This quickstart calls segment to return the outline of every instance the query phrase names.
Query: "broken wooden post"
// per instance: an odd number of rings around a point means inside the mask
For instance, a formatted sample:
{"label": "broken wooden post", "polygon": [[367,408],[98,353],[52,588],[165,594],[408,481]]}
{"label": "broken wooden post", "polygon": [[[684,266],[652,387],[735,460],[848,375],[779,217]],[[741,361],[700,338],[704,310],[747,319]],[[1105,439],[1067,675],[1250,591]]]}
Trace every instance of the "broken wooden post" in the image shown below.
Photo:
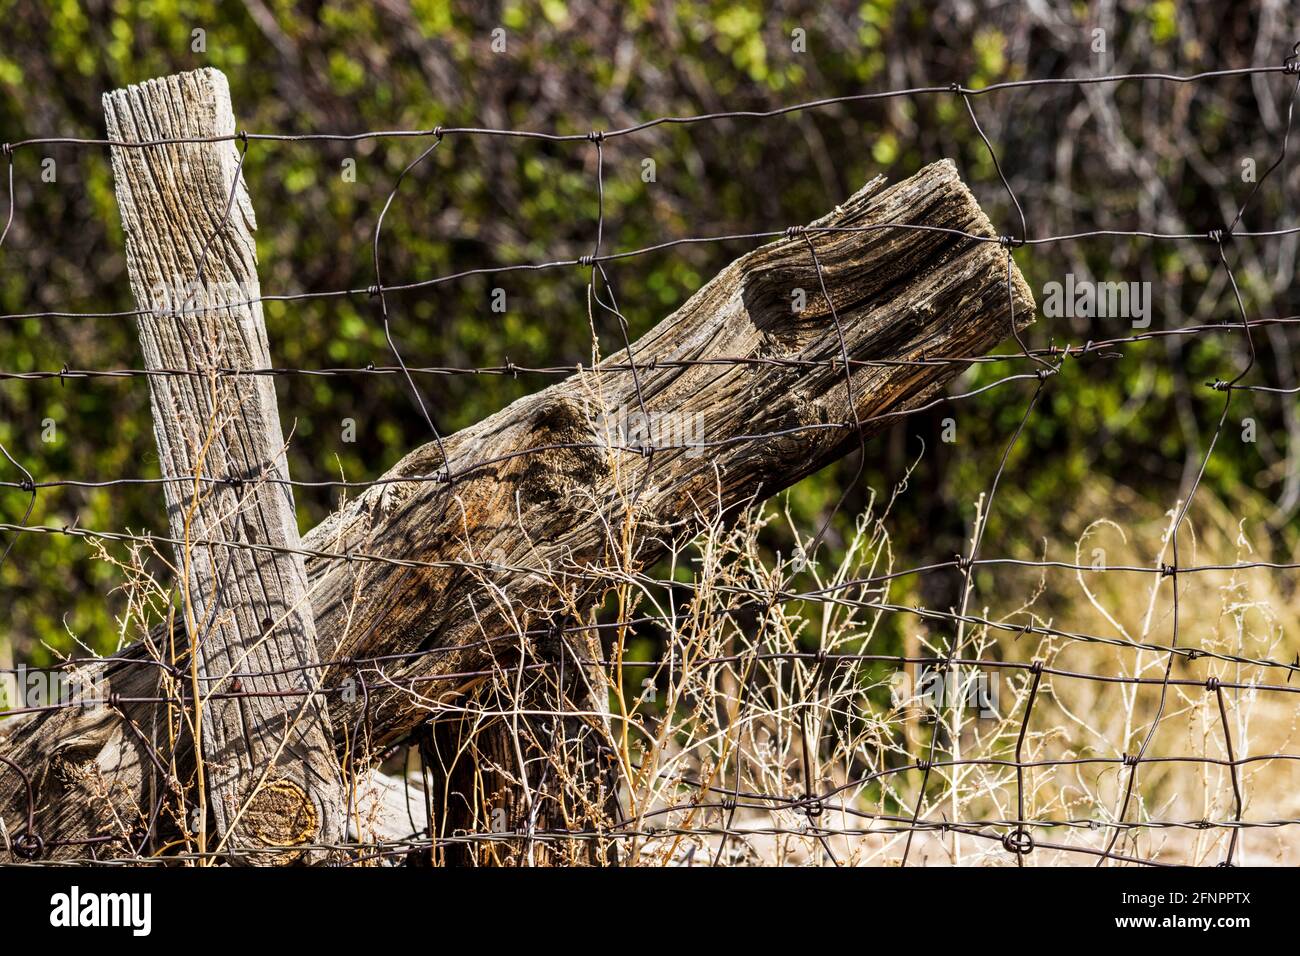
{"label": "broken wooden post", "polygon": [[[342,836],[341,784],[327,708],[312,692],[321,678],[313,619],[300,543],[273,378],[219,376],[216,370],[264,368],[271,366],[257,278],[253,210],[243,179],[227,80],[219,70],[204,69],[132,85],[102,97],[109,139],[118,143],[225,137],[219,141],[112,147],[112,161],[132,292],[140,310],[139,332],[146,368],[194,370],[212,375],[150,377],[151,401],[172,537],[183,541],[218,540],[291,549],[281,553],[191,544],[175,548],[183,595],[181,619],[194,646],[189,717],[201,759],[207,794],[199,787],[198,844],[239,854],[306,844],[333,844]],[[206,842],[204,796],[210,795],[220,843]],[[275,863],[293,860],[293,853],[276,853]]]}
{"label": "broken wooden post", "polygon": [[[625,352],[528,397],[443,440],[457,479],[452,486],[429,480],[446,464],[436,444],[419,449],[303,538],[321,658],[405,655],[330,674],[332,685],[359,673],[367,677],[368,694],[328,697],[339,752],[351,745],[346,731],[364,721],[376,749],[400,742],[437,715],[440,703],[481,691],[483,681],[465,675],[491,663],[484,642],[494,639],[535,659],[563,659],[567,646],[585,659],[599,650],[578,640],[540,641],[567,608],[590,599],[587,570],[609,564],[612,544],[643,567],[659,557],[666,528],[688,533],[694,508],[731,509],[774,494],[857,447],[860,438],[843,424],[856,419],[870,435],[929,400],[968,364],[930,359],[981,356],[1032,320],[1033,296],[953,164],[944,160],[891,187],[877,178],[810,228],[750,252],[731,264],[632,347],[641,385],[638,396]],[[130,852],[129,825],[148,813],[153,761],[116,709],[99,716],[67,710],[19,727],[0,752],[36,773],[40,787],[38,829],[47,842],[113,835],[121,852]],[[666,448],[647,458],[600,426],[643,411],[650,417],[698,415],[706,448]],[[147,695],[157,679],[139,644],[105,665],[105,680],[124,698]],[[61,790],[44,782],[73,739],[80,765],[96,768],[95,785],[115,795],[108,802],[78,785]],[[516,767],[486,769],[487,786],[458,794],[466,820],[482,822]],[[19,831],[25,810],[16,775],[0,762],[0,811],[12,831]],[[154,705],[124,703],[121,710],[137,724],[146,724]],[[628,517],[636,533],[626,547],[608,537]],[[478,749],[517,760],[520,750],[496,740]],[[437,806],[438,827],[456,828],[456,813]],[[75,844],[56,846],[49,855],[67,859],[83,849]],[[806,291],[806,309],[790,309],[795,288]],[[846,386],[843,352],[852,360],[852,390]],[[526,810],[526,801],[511,800],[507,816]],[[502,723],[490,733],[514,732]]]}

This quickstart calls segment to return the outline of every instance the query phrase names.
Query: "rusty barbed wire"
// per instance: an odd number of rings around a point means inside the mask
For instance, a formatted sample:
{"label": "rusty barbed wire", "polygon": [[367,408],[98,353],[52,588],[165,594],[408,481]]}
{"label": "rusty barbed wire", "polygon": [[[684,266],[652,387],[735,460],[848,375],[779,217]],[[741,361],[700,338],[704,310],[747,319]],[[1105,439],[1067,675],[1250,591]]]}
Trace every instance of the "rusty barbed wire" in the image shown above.
{"label": "rusty barbed wire", "polygon": [[[269,475],[88,478],[36,477],[0,443],[0,453],[23,478],[0,482],[0,491],[28,496],[23,520],[0,525],[9,540],[0,556],[1,570],[21,536],[60,535],[94,542],[232,548],[299,555],[325,561],[490,574],[541,575],[571,585],[618,582],[695,592],[694,583],[612,568],[530,567],[472,560],[429,561],[361,551],[274,547],[245,541],[177,539],[158,535],[29,524],[39,494],[61,488],[111,488],[172,482],[238,486],[266,482],[292,487],[364,489],[393,484],[433,483],[453,488],[467,478],[517,457],[561,450],[619,451],[644,456],[774,440],[809,430],[842,431],[859,439],[869,421],[898,419],[1016,382],[1035,383],[990,480],[966,553],[944,561],[841,581],[818,589],[793,589],[793,574],[771,589],[713,584],[709,587],[766,613],[778,606],[809,603],[913,615],[954,625],[942,653],[897,655],[816,651],[752,651],[694,658],[696,669],[744,669],[743,688],[761,661],[813,664],[813,689],[839,667],[856,664],[1008,670],[1030,676],[1016,728],[1013,758],[939,759],[944,708],[936,705],[926,754],[822,788],[809,765],[807,699],[794,702],[803,739],[799,794],[742,790],[738,758],[733,786],[683,776],[675,782],[696,791],[694,798],[601,826],[434,834],[432,818],[409,839],[297,846],[268,852],[327,851],[343,866],[406,860],[452,846],[718,838],[715,865],[729,841],[768,835],[814,839],[837,862],[827,839],[906,838],[900,863],[907,865],[917,833],[959,834],[998,845],[1019,865],[1040,849],[1153,867],[1166,862],[1115,851],[1121,834],[1138,830],[1210,830],[1229,835],[1222,866],[1235,864],[1242,831],[1296,826],[1300,819],[1245,820],[1242,766],[1300,759],[1300,753],[1236,754],[1224,693],[1297,694],[1290,682],[1300,663],[1184,645],[1178,577],[1197,573],[1300,569],[1300,562],[1180,563],[1179,534],[1240,392],[1292,395],[1300,389],[1242,382],[1257,364],[1253,329],[1300,323],[1300,315],[1250,319],[1224,244],[1232,238],[1273,239],[1300,233],[1300,227],[1251,231],[1238,228],[1262,186],[1287,157],[1300,81],[1300,42],[1282,64],[1178,75],[1162,73],[1014,80],[973,88],[954,83],[825,98],[774,109],[658,117],[618,129],[573,133],[470,127],[294,134],[238,131],[228,136],[159,139],[139,142],[48,135],[0,144],[7,163],[8,211],[0,251],[15,219],[15,156],[36,147],[135,148],[238,142],[240,150],[234,185],[199,261],[201,278],[210,243],[227,222],[250,143],[322,143],[388,139],[432,140],[397,176],[371,238],[374,283],[363,288],[304,291],[221,302],[216,308],[361,297],[378,300],[385,338],[396,364],[313,368],[76,369],[0,371],[0,382],[126,380],[178,377],[400,376],[443,458],[434,474],[355,480],[290,480]],[[627,361],[600,367],[599,372],[631,375],[636,403],[648,418],[640,377],[646,371],[714,366],[843,371],[852,419],[697,442],[553,443],[479,461],[453,461],[414,377],[572,375],[588,371],[582,365],[449,367],[409,365],[390,327],[388,297],[488,274],[586,269],[592,302],[617,324]],[[680,238],[622,251],[602,251],[605,228],[605,143],[663,126],[777,118],[828,106],[925,96],[959,99],[1014,210],[1019,232],[993,236],[895,221],[858,227],[791,226],[766,231]],[[1231,378],[1205,382],[1224,402],[1190,488],[1174,508],[1170,564],[1095,566],[1059,560],[983,557],[980,552],[990,511],[1016,445],[1066,361],[1122,359],[1124,346],[1162,338],[1215,334],[1244,337],[1249,359]],[[974,99],[997,91],[1134,82],[1183,84],[1273,73],[1295,77],[1278,156],[1260,176],[1228,225],[1201,233],[1100,229],[1038,236],[977,116]],[[573,257],[468,270],[405,282],[385,283],[381,266],[381,228],[403,180],[449,136],[529,139],[594,147],[597,215],[591,252]],[[839,354],[826,358],[746,356],[667,360],[637,356],[605,266],[689,245],[784,240],[805,245],[829,312]],[[991,355],[928,355],[906,360],[851,359],[813,238],[819,235],[886,230],[937,231],[969,242],[998,244],[1005,252],[1010,329],[1017,351]],[[1017,327],[1012,284],[1013,250],[1087,239],[1141,239],[1212,244],[1233,294],[1240,321],[1147,331],[1101,340],[1029,348]],[[680,618],[663,613],[527,628],[482,640],[380,655],[335,658],[277,670],[201,675],[195,684],[216,684],[201,699],[338,697],[356,690],[345,682],[355,674],[365,698],[351,735],[358,740],[370,715],[370,687],[402,688],[437,711],[486,716],[512,715],[512,710],[428,699],[417,687],[502,676],[495,645],[566,638],[570,634],[654,625],[675,633]],[[992,618],[969,610],[975,569],[1003,567],[1154,576],[1172,586],[1172,621],[1168,643],[1075,632],[1044,623]],[[1160,690],[1159,705],[1135,754],[1034,759],[1024,751],[1034,709],[1047,678]],[[145,853],[164,805],[160,787],[143,833],[60,840],[43,838],[33,772],[0,753],[25,787],[25,817],[17,837],[0,825],[7,851],[21,865],[146,864],[238,857],[245,851]],[[910,407],[859,419],[852,371],[865,368],[960,366],[1024,362],[1032,370]],[[1233,795],[1232,819],[1128,819],[1142,766],[1180,762],[1227,769]],[[1165,654],[1162,677],[1072,670],[1048,663],[969,656],[967,627]],[[1116,819],[1038,818],[1027,813],[1025,770],[1109,764],[1127,773]],[[188,711],[198,703],[182,683],[181,657],[70,658],[47,668],[2,668],[0,675],[103,673],[109,669],[152,668],[159,674],[160,693],[79,698],[0,710],[0,717],[25,718],[71,709],[141,706]],[[979,765],[1014,770],[1015,816],[993,819],[925,820],[931,773]],[[1202,690],[1213,698],[1226,754],[1148,754],[1172,689]],[[954,574],[963,597],[957,609],[908,607],[869,595],[872,589],[906,576]],[[562,675],[567,662],[612,673],[682,666],[674,647],[665,657],[648,660],[561,653],[559,660],[519,658],[511,674]],[[908,772],[921,774],[914,802],[906,813],[871,812],[837,797],[869,783]],[[1175,676],[1173,663],[1205,660],[1286,672],[1284,683]],[[239,682],[311,671],[348,675],[329,687],[242,689]],[[161,311],[146,308],[112,312],[44,311],[0,314],[2,321],[138,318]],[[469,651],[483,652],[492,663],[425,674],[402,674],[403,665],[440,654],[461,661]],[[1036,834],[1057,829],[1108,833],[1103,847],[1053,842]],[[803,824],[736,825],[740,808],[759,814],[803,814]],[[725,825],[652,825],[645,821],[718,810]],[[165,754],[127,717],[163,780],[175,781]],[[844,504],[855,475],[818,528],[812,552]],[[828,814],[868,821],[868,828],[827,826],[820,818]],[[90,856],[43,859],[54,848],[85,846]],[[211,303],[161,310],[170,315],[209,312]],[[558,706],[534,715],[558,721],[576,713]],[[125,843],[135,855],[98,855],[97,846],[121,851]]]}

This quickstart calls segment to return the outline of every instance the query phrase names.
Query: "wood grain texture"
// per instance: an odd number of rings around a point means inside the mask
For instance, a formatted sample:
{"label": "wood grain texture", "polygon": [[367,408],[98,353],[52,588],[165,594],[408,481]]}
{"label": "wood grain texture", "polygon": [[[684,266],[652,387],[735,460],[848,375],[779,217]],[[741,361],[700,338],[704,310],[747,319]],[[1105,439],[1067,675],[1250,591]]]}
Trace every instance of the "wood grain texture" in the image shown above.
{"label": "wood grain texture", "polygon": [[[205,701],[197,728],[217,832],[231,850],[330,842],[341,836],[341,789],[328,712],[318,698],[259,696],[229,698],[237,674],[273,673],[239,678],[241,690],[251,693],[302,688],[318,676],[316,637],[302,555],[194,545],[175,548],[189,601],[182,615],[188,633],[197,635],[198,686]],[[146,367],[200,370],[265,368],[271,364],[261,306],[260,297],[253,232],[256,220],[239,168],[237,145],[231,141],[111,148],[132,292],[143,313],[137,325]],[[300,543],[291,486],[275,483],[289,477],[273,379],[262,376],[236,379],[213,376],[151,376],[152,411],[163,477],[183,479],[164,484],[172,538],[188,541],[223,540],[297,549]],[[109,139],[124,142],[229,136],[236,131],[226,79],[218,70],[206,69],[150,81],[106,94],[103,101]],[[218,482],[195,483],[198,474]]]}
{"label": "wood grain texture", "polygon": [[[990,237],[997,235],[951,163],[944,160],[891,187],[876,179],[815,224],[840,230],[787,237],[737,259],[632,347],[642,390],[638,398],[624,353],[513,404],[444,441],[455,483],[404,480],[372,487],[303,537],[305,549],[449,564],[417,568],[308,556],[306,564],[322,659],[436,651],[374,667],[332,667],[327,686],[362,677],[367,694],[328,696],[339,750],[365,726],[371,748],[401,741],[439,712],[439,704],[482,691],[481,682],[453,676],[492,663],[482,641],[489,638],[532,658],[556,654],[520,632],[544,630],[564,615],[584,612],[601,590],[585,573],[600,566],[633,570],[656,559],[666,537],[692,533],[698,515],[739,508],[776,493],[857,447],[860,437],[842,424],[856,420],[867,437],[897,420],[888,416],[922,405],[966,366],[959,364],[888,364],[930,356],[981,356],[1012,333],[1011,299],[1017,326],[1029,324],[1035,303],[1004,248],[941,230],[950,229]],[[5,753],[44,770],[76,739],[84,746],[66,759],[87,767],[119,816],[141,818],[149,781],[150,751],[124,722],[146,728],[150,711],[128,705],[98,720],[68,712],[47,716],[15,733]],[[643,404],[651,422],[690,422],[690,435],[708,449],[666,448],[647,456],[611,440],[607,424],[639,415]],[[42,828],[66,834],[104,832],[103,810],[88,812],[48,786],[42,791]],[[416,479],[447,467],[436,445],[409,454],[385,478]],[[107,665],[109,681],[126,696],[157,678],[118,660]],[[788,365],[723,363],[680,367],[663,362],[719,357],[793,359]],[[812,241],[839,324],[838,334],[807,244]],[[830,366],[844,348],[852,359],[883,363],[853,366],[850,389],[843,365]],[[17,820],[21,802],[3,796],[5,821]],[[791,292],[805,289],[807,308],[793,313]],[[885,228],[889,223],[925,224],[935,230]]]}

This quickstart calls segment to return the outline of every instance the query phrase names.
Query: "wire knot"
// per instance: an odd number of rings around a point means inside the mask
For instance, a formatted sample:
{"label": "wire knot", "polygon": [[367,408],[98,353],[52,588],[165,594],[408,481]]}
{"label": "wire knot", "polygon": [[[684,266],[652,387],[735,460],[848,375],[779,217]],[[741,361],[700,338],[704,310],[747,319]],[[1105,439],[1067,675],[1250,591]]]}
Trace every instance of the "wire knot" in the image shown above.
{"label": "wire knot", "polygon": [[7,156],[12,156],[14,149],[12,144],[8,142],[4,142],[3,144],[0,144],[0,152]]}
{"label": "wire knot", "polygon": [[1018,856],[1026,855],[1034,850],[1035,845],[1032,835],[1025,827],[1018,827],[1004,835],[1002,842],[1003,847],[1009,852]]}
{"label": "wire knot", "polygon": [[795,225],[786,228],[784,232],[785,238],[788,240],[794,240],[804,235],[807,227],[800,225]]}
{"label": "wire knot", "polygon": [[43,838],[38,834],[29,831],[25,831],[12,841],[12,851],[15,855],[27,860],[34,860],[40,857],[43,853],[45,846]]}
{"label": "wire knot", "polygon": [[1139,759],[1138,755],[1125,753],[1123,756],[1123,765],[1129,767],[1135,767],[1139,764]]}
{"label": "wire knot", "polygon": [[1208,239],[1217,244],[1221,245],[1225,239],[1232,239],[1232,229],[1212,229],[1207,234]]}
{"label": "wire knot", "polygon": [[443,138],[444,133],[442,125],[437,125],[430,130],[430,134],[435,138],[435,140],[440,142]]}
{"label": "wire knot", "polygon": [[1217,379],[1212,382],[1205,383],[1209,387],[1216,391],[1228,391],[1231,387],[1229,383],[1221,379]]}
{"label": "wire knot", "polygon": [[19,484],[20,491],[21,490],[28,493],[34,493],[36,489],[34,481],[30,478],[24,478]]}
{"label": "wire knot", "polygon": [[1300,42],[1297,42],[1293,48],[1292,54],[1284,59],[1283,64],[1283,73],[1293,75],[1300,74]]}
{"label": "wire knot", "polygon": [[1211,676],[1206,680],[1205,685],[1206,690],[1210,692],[1217,692],[1220,687],[1220,679],[1216,676]]}
{"label": "wire knot", "polygon": [[236,136],[240,141],[243,148],[246,152],[248,145],[248,134],[246,130],[241,129],[237,132]]}
{"label": "wire knot", "polygon": [[366,288],[367,295],[372,298],[381,294],[381,287],[377,284],[372,284]]}
{"label": "wire knot", "polygon": [[1177,573],[1177,569],[1175,566],[1168,564],[1162,564],[1160,570],[1161,577],[1174,577]]}
{"label": "wire knot", "polygon": [[998,237],[998,244],[1005,248],[1018,248],[1025,245],[1025,239],[1016,237],[1011,235],[1003,235]]}
{"label": "wire knot", "polygon": [[599,143],[603,141],[606,135],[604,131],[594,130],[587,133],[586,137],[588,141],[595,143]]}
{"label": "wire knot", "polygon": [[585,267],[591,267],[594,263],[594,255],[583,255],[578,258],[578,264]]}

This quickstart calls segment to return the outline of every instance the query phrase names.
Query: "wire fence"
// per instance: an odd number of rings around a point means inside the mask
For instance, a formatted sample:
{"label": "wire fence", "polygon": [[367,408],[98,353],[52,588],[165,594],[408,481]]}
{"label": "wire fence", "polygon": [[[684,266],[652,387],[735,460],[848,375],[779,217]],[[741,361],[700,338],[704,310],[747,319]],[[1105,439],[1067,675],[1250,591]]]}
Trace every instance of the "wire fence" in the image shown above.
{"label": "wire fence", "polygon": [[[1300,389],[1245,382],[1256,366],[1255,330],[1300,323],[1300,316],[1249,317],[1228,255],[1233,238],[1271,240],[1300,230],[1240,228],[1261,187],[1286,160],[1300,80],[1300,43],[1280,64],[1179,76],[1159,73],[1013,81],[976,88],[953,84],[835,97],[776,109],[661,117],[627,127],[573,135],[524,130],[457,127],[298,135],[238,131],[232,136],[140,142],[49,136],[3,144],[10,202],[0,250],[15,220],[15,160],[41,146],[141,148],[233,141],[243,160],[262,145],[408,138],[428,145],[398,176],[373,228],[374,283],[362,287],[257,296],[223,306],[349,297],[374,301],[392,354],[363,367],[0,369],[3,381],[311,376],[344,379],[401,378],[439,453],[442,465],[428,474],[358,480],[292,480],[271,475],[84,478],[37,475],[0,444],[14,477],[0,482],[0,490],[26,498],[22,520],[2,523],[1,569],[21,538],[59,536],[137,548],[200,546],[298,554],[313,562],[465,571],[491,591],[492,576],[528,576],[539,569],[491,561],[427,560],[370,549],[277,548],[244,541],[200,540],[29,522],[39,495],[59,488],[275,483],[304,488],[368,489],[389,484],[433,483],[449,490],[514,458],[569,449],[630,453],[647,459],[673,449],[709,456],[725,446],[751,447],[812,428],[861,436],[869,418],[697,441],[644,440],[548,444],[478,461],[450,457],[420,384],[454,376],[583,375],[582,365],[453,367],[407,364],[389,319],[402,295],[480,275],[570,269],[587,271],[591,300],[618,329],[626,358],[600,365],[601,374],[631,375],[642,415],[641,377],[657,370],[706,367],[803,372],[820,366],[840,375],[852,397],[856,371],[873,367],[1019,366],[991,384],[877,416],[891,421],[1020,381],[1034,385],[992,475],[966,551],[947,561],[846,577],[821,587],[796,587],[799,565],[776,572],[768,585],[656,576],[639,567],[547,567],[557,586],[687,593],[689,608],[720,600],[739,642],[677,646],[690,609],[516,628],[451,647],[344,658],[277,671],[199,677],[229,687],[205,692],[203,700],[271,696],[332,701],[362,693],[351,741],[370,740],[371,693],[405,694],[429,710],[429,725],[467,715],[517,718],[523,705],[517,695],[501,707],[435,697],[440,686],[461,687],[477,679],[547,681],[560,697],[528,714],[543,720],[523,747],[547,756],[539,787],[566,788],[552,744],[564,721],[585,714],[564,689],[564,670],[599,670],[612,692],[690,672],[677,703],[695,699],[705,685],[727,687],[708,758],[678,759],[661,788],[645,748],[639,762],[606,723],[600,745],[616,766],[609,815],[547,827],[533,807],[523,824],[447,831],[433,811],[438,761],[432,731],[349,756],[354,801],[369,764],[401,754],[419,761],[418,786],[403,768],[404,804],[428,810],[401,840],[374,836],[327,847],[342,865],[431,860],[457,847],[524,847],[528,862],[549,845],[613,847],[606,859],[629,859],[630,847],[667,847],[659,862],[693,862],[700,848],[717,864],[759,841],[792,838],[810,847],[803,859],[845,861],[835,850],[871,839],[901,850],[891,861],[908,865],[917,858],[916,835],[966,837],[1022,864],[1049,850],[1077,859],[1162,866],[1168,859],[1116,849],[1119,841],[1137,830],[1213,831],[1225,866],[1240,862],[1242,831],[1294,826],[1300,819],[1247,819],[1244,771],[1249,765],[1300,760],[1300,753],[1240,753],[1229,714],[1240,694],[1292,700],[1299,661],[1188,644],[1179,583],[1199,574],[1297,570],[1300,562],[1183,563],[1180,542],[1193,500],[1240,393],[1296,394]],[[862,227],[794,226],[744,234],[688,237],[623,251],[605,250],[605,143],[662,126],[741,120],[759,123],[827,106],[916,97],[951,97],[963,106],[1016,215],[1001,237],[943,229],[963,241],[999,245],[1005,254],[1012,352],[989,355],[927,355],[913,360],[851,358],[814,240],[831,232],[936,229],[922,224],[893,222]],[[1168,537],[1171,559],[1153,566],[983,556],[983,534],[1009,459],[1066,361],[1122,357],[1125,346],[1168,337],[1202,337],[1240,332],[1246,361],[1205,386],[1222,395],[1222,407],[1189,492],[1175,505]],[[1219,83],[1273,73],[1293,84],[1278,152],[1229,222],[1205,234],[1105,229],[1038,237],[977,117],[979,98],[1001,90],[1125,83]],[[589,255],[472,270],[402,282],[385,281],[380,267],[383,221],[406,179],[449,137],[540,140],[594,150],[599,211]],[[782,239],[805,246],[831,314],[824,342],[839,346],[828,359],[742,355],[695,359],[638,354],[605,267],[692,244],[765,242]],[[1233,292],[1238,313],[1233,320],[1032,349],[1021,337],[1011,294],[1013,250],[1088,239],[1137,240],[1208,243]],[[1166,640],[1136,640],[1123,633],[1091,633],[977,613],[970,605],[976,569],[1001,567],[1143,576],[1170,587],[1172,623]],[[846,755],[860,743],[850,704],[884,687],[876,667],[959,675],[959,697],[981,672],[1019,673],[1024,679],[1001,724],[1000,756],[964,754],[961,703],[936,704],[921,730],[909,730],[886,767]],[[2,821],[8,853],[30,864],[161,863],[231,857],[237,850],[196,851],[183,823],[169,845],[160,836],[165,818],[186,820],[184,787],[159,787],[124,832],[66,840],[48,831],[41,785],[49,771],[21,764],[0,751],[19,788],[20,816]],[[1115,694],[1158,689],[1158,701],[1135,750],[1108,756],[1033,756],[1048,686],[1081,681]],[[882,654],[770,640],[770,634],[815,608],[910,618],[942,628],[948,644],[939,653]],[[1,714],[23,725],[60,711],[196,708],[184,659],[128,654],[113,659],[71,658],[43,673],[86,675],[140,668],[157,677],[157,692],[126,695],[97,683],[104,696],[12,706]],[[1226,772],[1232,795],[1228,816],[1218,819],[1163,819],[1141,799],[1141,774],[1161,764],[1191,764]],[[1158,677],[1057,666],[1044,650],[1019,661],[972,653],[974,633],[1159,655]],[[1115,769],[1118,803],[1107,817],[1040,816],[1030,811],[1039,779],[1087,767]],[[1222,737],[1212,752],[1159,754],[1152,745],[1180,690],[1203,690]],[[961,787],[959,771],[1007,772],[996,785],[1010,795],[1009,812],[983,818],[950,818],[941,803]],[[947,574],[959,579],[960,606],[943,609],[888,601],[888,585],[905,578]],[[778,784],[766,789],[741,744],[745,724],[786,730]],[[150,314],[144,309],[112,312],[38,311],[0,315],[0,321],[125,319]],[[1266,677],[1175,676],[1175,661],[1256,667]],[[634,661],[624,651],[642,625],[667,635],[661,657]],[[160,779],[177,783],[177,750],[142,739]],[[814,769],[827,749],[846,757],[844,774],[830,784]],[[466,665],[410,675],[403,665],[441,656]],[[258,680],[291,672],[309,676],[288,689],[255,690]],[[845,498],[841,495],[807,548],[813,555]],[[895,808],[871,810],[861,796],[875,786]],[[660,798],[631,807],[634,780]],[[764,701],[758,712],[742,713],[745,694]],[[1053,831],[1090,834],[1084,841],[1051,839]],[[535,649],[559,641],[559,659]],[[911,780],[906,801],[891,781]]]}

